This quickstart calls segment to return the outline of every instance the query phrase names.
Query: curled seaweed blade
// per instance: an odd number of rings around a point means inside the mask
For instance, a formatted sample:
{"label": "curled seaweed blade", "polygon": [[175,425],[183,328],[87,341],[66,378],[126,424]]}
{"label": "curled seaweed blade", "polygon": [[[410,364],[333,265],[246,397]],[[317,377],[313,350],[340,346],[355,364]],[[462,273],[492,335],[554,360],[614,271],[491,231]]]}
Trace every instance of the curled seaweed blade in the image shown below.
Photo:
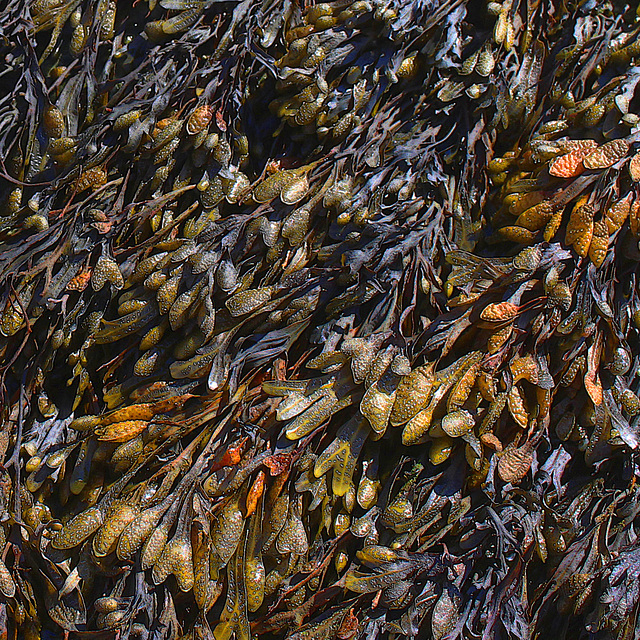
{"label": "curled seaweed blade", "polygon": [[297,440],[307,435],[329,418],[332,414],[339,406],[340,402],[337,397],[331,390],[322,394],[301,414],[292,421],[287,427],[285,432],[288,439],[293,440]]}
{"label": "curled seaweed blade", "polygon": [[314,468],[314,475],[319,478],[333,468],[332,490],[335,495],[342,496],[346,494],[350,487],[357,460],[369,434],[369,430],[366,423],[362,417],[355,416],[339,429],[333,442],[318,456]]}
{"label": "curled seaweed blade", "polygon": [[345,578],[345,587],[351,591],[358,593],[370,593],[384,588],[399,582],[411,574],[416,569],[412,562],[405,560],[399,560],[392,562],[386,563],[378,568],[375,573],[371,574],[355,571],[350,571]]}

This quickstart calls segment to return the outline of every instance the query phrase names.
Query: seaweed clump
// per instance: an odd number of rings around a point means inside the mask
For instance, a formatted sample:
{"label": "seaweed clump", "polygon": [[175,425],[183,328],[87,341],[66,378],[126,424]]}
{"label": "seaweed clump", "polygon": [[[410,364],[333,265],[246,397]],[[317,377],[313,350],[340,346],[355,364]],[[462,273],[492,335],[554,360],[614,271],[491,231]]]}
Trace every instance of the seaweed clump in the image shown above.
{"label": "seaweed clump", "polygon": [[638,446],[640,442],[640,307],[637,278],[640,255],[639,35],[636,12],[619,2],[339,0],[303,6],[283,0],[204,1],[10,0],[0,16],[0,249],[1,506],[0,617],[8,638],[236,639],[463,638],[633,638],[640,630]]}

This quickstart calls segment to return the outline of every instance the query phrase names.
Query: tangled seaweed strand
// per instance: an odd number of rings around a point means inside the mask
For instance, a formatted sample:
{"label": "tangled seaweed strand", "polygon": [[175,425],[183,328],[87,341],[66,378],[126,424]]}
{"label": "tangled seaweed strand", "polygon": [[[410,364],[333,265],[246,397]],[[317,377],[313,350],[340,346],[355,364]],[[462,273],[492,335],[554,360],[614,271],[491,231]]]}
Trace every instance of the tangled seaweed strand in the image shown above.
{"label": "tangled seaweed strand", "polygon": [[640,170],[639,24],[635,10],[620,2],[421,0],[345,0],[301,6],[288,0],[10,0],[0,14],[0,303],[1,479],[0,627],[4,637],[143,640],[284,638],[310,640],[365,638],[632,639],[640,634],[640,468],[639,296]]}

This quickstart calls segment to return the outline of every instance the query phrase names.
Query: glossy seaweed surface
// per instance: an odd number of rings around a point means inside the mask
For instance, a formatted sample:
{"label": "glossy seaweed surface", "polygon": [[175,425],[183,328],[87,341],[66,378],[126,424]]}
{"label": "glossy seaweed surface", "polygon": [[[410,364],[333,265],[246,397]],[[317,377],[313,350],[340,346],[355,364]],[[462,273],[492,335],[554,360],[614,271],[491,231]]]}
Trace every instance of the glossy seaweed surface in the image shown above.
{"label": "glossy seaweed surface", "polygon": [[604,0],[338,0],[320,3],[279,0],[4,0],[0,23],[0,640],[225,640],[474,639],[634,640],[640,637],[640,378],[640,65],[640,21],[636,5]]}

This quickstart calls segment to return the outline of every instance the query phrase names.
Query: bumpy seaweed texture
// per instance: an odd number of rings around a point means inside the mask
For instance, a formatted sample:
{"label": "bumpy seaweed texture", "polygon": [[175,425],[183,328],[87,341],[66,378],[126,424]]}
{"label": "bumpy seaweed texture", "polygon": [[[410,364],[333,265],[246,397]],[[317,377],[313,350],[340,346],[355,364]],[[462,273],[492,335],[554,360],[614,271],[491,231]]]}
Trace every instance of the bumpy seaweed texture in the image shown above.
{"label": "bumpy seaweed texture", "polygon": [[640,301],[638,291],[640,208],[639,26],[635,8],[619,2],[363,0],[300,4],[284,0],[33,0],[10,0],[0,14],[0,458],[0,621],[3,637],[143,640],[284,638],[318,640],[361,638],[632,639],[640,634],[638,447],[640,443]]}

